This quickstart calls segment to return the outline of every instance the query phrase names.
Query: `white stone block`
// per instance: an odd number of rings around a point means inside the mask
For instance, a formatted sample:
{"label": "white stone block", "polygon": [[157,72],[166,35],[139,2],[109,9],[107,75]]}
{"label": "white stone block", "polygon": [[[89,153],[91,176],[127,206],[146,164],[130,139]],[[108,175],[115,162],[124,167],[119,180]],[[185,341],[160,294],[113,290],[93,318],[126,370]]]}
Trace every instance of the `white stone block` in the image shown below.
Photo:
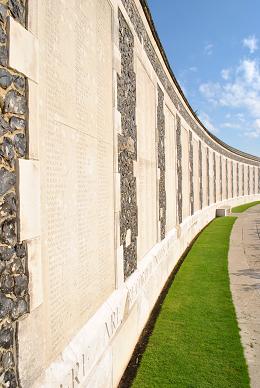
{"label": "white stone block", "polygon": [[31,312],[43,303],[43,292],[42,269],[42,265],[40,239],[38,238],[28,241],[27,242],[28,260],[29,280],[29,284],[30,306],[30,312]]}
{"label": "white stone block", "polygon": [[226,215],[230,214],[231,211],[231,207],[229,206],[222,206],[224,207],[217,208],[216,211],[216,217],[228,216]]}
{"label": "white stone block", "polygon": [[128,247],[131,243],[131,229],[128,229],[126,235],[126,247]]}
{"label": "white stone block", "polygon": [[40,235],[40,188],[39,165],[38,161],[19,159],[17,163],[18,174],[17,187],[17,191],[19,198],[19,210],[18,231],[18,235],[19,241],[28,240],[34,239]]}
{"label": "white stone block", "polygon": [[27,77],[36,82],[38,82],[38,41],[36,37],[17,22],[10,16],[8,21],[9,31],[9,66],[14,69],[22,73]]}

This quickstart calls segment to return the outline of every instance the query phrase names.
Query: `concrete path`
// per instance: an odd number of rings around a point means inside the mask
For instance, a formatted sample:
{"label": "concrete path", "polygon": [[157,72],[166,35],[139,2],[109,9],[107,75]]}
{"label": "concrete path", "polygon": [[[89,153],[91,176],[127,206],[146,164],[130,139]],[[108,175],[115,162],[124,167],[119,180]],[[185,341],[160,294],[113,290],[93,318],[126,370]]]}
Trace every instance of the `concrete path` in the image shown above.
{"label": "concrete path", "polygon": [[240,214],[235,214],[238,218],[234,225],[231,235],[229,255],[229,270],[232,296],[236,311],[243,346],[248,365],[252,388],[260,388],[260,205],[257,205]]}

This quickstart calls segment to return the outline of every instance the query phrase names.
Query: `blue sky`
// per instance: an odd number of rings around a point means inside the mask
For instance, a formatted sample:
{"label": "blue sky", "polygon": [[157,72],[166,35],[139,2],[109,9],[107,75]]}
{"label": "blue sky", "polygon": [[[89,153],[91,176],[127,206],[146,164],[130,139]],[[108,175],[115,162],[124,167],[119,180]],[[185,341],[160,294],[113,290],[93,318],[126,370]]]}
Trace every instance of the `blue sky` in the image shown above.
{"label": "blue sky", "polygon": [[174,73],[191,105],[207,128],[222,140],[233,146],[246,152],[260,156],[260,0],[184,0],[180,1],[172,0],[147,0],[160,38]]}

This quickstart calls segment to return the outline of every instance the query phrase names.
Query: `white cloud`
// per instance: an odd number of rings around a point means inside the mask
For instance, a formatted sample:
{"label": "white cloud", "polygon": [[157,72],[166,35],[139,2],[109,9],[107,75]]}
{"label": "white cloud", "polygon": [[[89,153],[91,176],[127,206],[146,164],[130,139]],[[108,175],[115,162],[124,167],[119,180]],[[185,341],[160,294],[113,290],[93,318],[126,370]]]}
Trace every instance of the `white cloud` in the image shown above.
{"label": "white cloud", "polygon": [[244,124],[246,120],[245,121],[244,114],[240,112],[231,115],[230,113],[225,115],[226,121],[220,124],[221,129],[222,128],[235,129],[239,129],[239,130],[244,128]]}
{"label": "white cloud", "polygon": [[[233,69],[231,74],[228,79],[222,79],[222,82],[209,82],[201,84],[199,87],[200,92],[210,104],[212,106],[230,108],[230,112],[224,115],[225,119],[219,128],[228,129],[234,129],[239,130],[241,135],[245,136],[252,139],[260,139],[260,71],[259,60],[255,59],[244,59]],[[207,127],[207,116],[204,121]],[[209,125],[212,124],[209,119]]]}
{"label": "white cloud", "polygon": [[260,110],[260,71],[258,62],[255,60],[251,60],[245,59],[239,63],[235,72],[233,79],[223,83],[214,83],[210,82],[202,84],[198,87],[201,93],[208,101],[217,105],[234,108],[244,109],[255,118],[258,118]]}
{"label": "white cloud", "polygon": [[210,99],[215,98],[221,91],[221,86],[219,83],[209,82],[207,83],[201,84],[199,87],[200,92],[207,98]]}
{"label": "white cloud", "polygon": [[213,44],[210,43],[208,44],[204,47],[204,52],[205,54],[210,56],[211,54],[212,56],[213,50],[213,46],[214,48]]}
{"label": "white cloud", "polygon": [[208,114],[204,112],[203,111],[200,115],[199,113],[199,118],[204,125],[209,131],[213,133],[217,133],[218,131],[212,122]]}
{"label": "white cloud", "polygon": [[238,128],[238,127],[237,123],[233,122],[225,122],[221,124],[221,127],[224,128]]}
{"label": "white cloud", "polygon": [[253,54],[258,48],[258,39],[254,36],[256,35],[252,35],[248,37],[243,39],[243,46],[249,49],[250,53]]}
{"label": "white cloud", "polygon": [[257,60],[252,60],[246,59],[242,61],[241,61],[239,67],[238,65],[237,73],[238,77],[242,78],[242,82],[243,81],[249,84],[253,89],[260,90],[260,73],[259,64]]}
{"label": "white cloud", "polygon": [[188,69],[193,72],[197,72],[197,67],[193,66]]}
{"label": "white cloud", "polygon": [[229,69],[224,69],[221,71],[221,75],[224,80],[228,80],[229,79],[231,70]]}
{"label": "white cloud", "polygon": [[253,129],[251,130],[246,131],[245,134],[248,137],[253,139],[260,138],[260,118],[259,118],[255,120],[253,124]]}
{"label": "white cloud", "polygon": [[237,119],[241,122],[245,122],[245,118],[243,113],[238,113],[235,115]]}

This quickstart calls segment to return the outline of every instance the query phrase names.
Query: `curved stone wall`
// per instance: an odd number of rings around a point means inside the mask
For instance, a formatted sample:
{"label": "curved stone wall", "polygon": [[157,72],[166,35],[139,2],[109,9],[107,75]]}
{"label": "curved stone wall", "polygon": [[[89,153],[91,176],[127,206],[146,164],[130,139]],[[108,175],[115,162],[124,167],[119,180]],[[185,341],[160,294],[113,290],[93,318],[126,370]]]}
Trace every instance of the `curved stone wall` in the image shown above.
{"label": "curved stone wall", "polygon": [[209,133],[193,112],[173,75],[155,29],[145,0],[73,0],[69,6],[62,0],[30,0],[0,0],[0,61],[1,112],[0,135],[0,271],[0,320],[1,385],[5,386],[40,387],[113,387],[117,386],[152,309],[167,279],[190,242],[215,216],[218,208],[260,199],[260,158],[235,150]]}

